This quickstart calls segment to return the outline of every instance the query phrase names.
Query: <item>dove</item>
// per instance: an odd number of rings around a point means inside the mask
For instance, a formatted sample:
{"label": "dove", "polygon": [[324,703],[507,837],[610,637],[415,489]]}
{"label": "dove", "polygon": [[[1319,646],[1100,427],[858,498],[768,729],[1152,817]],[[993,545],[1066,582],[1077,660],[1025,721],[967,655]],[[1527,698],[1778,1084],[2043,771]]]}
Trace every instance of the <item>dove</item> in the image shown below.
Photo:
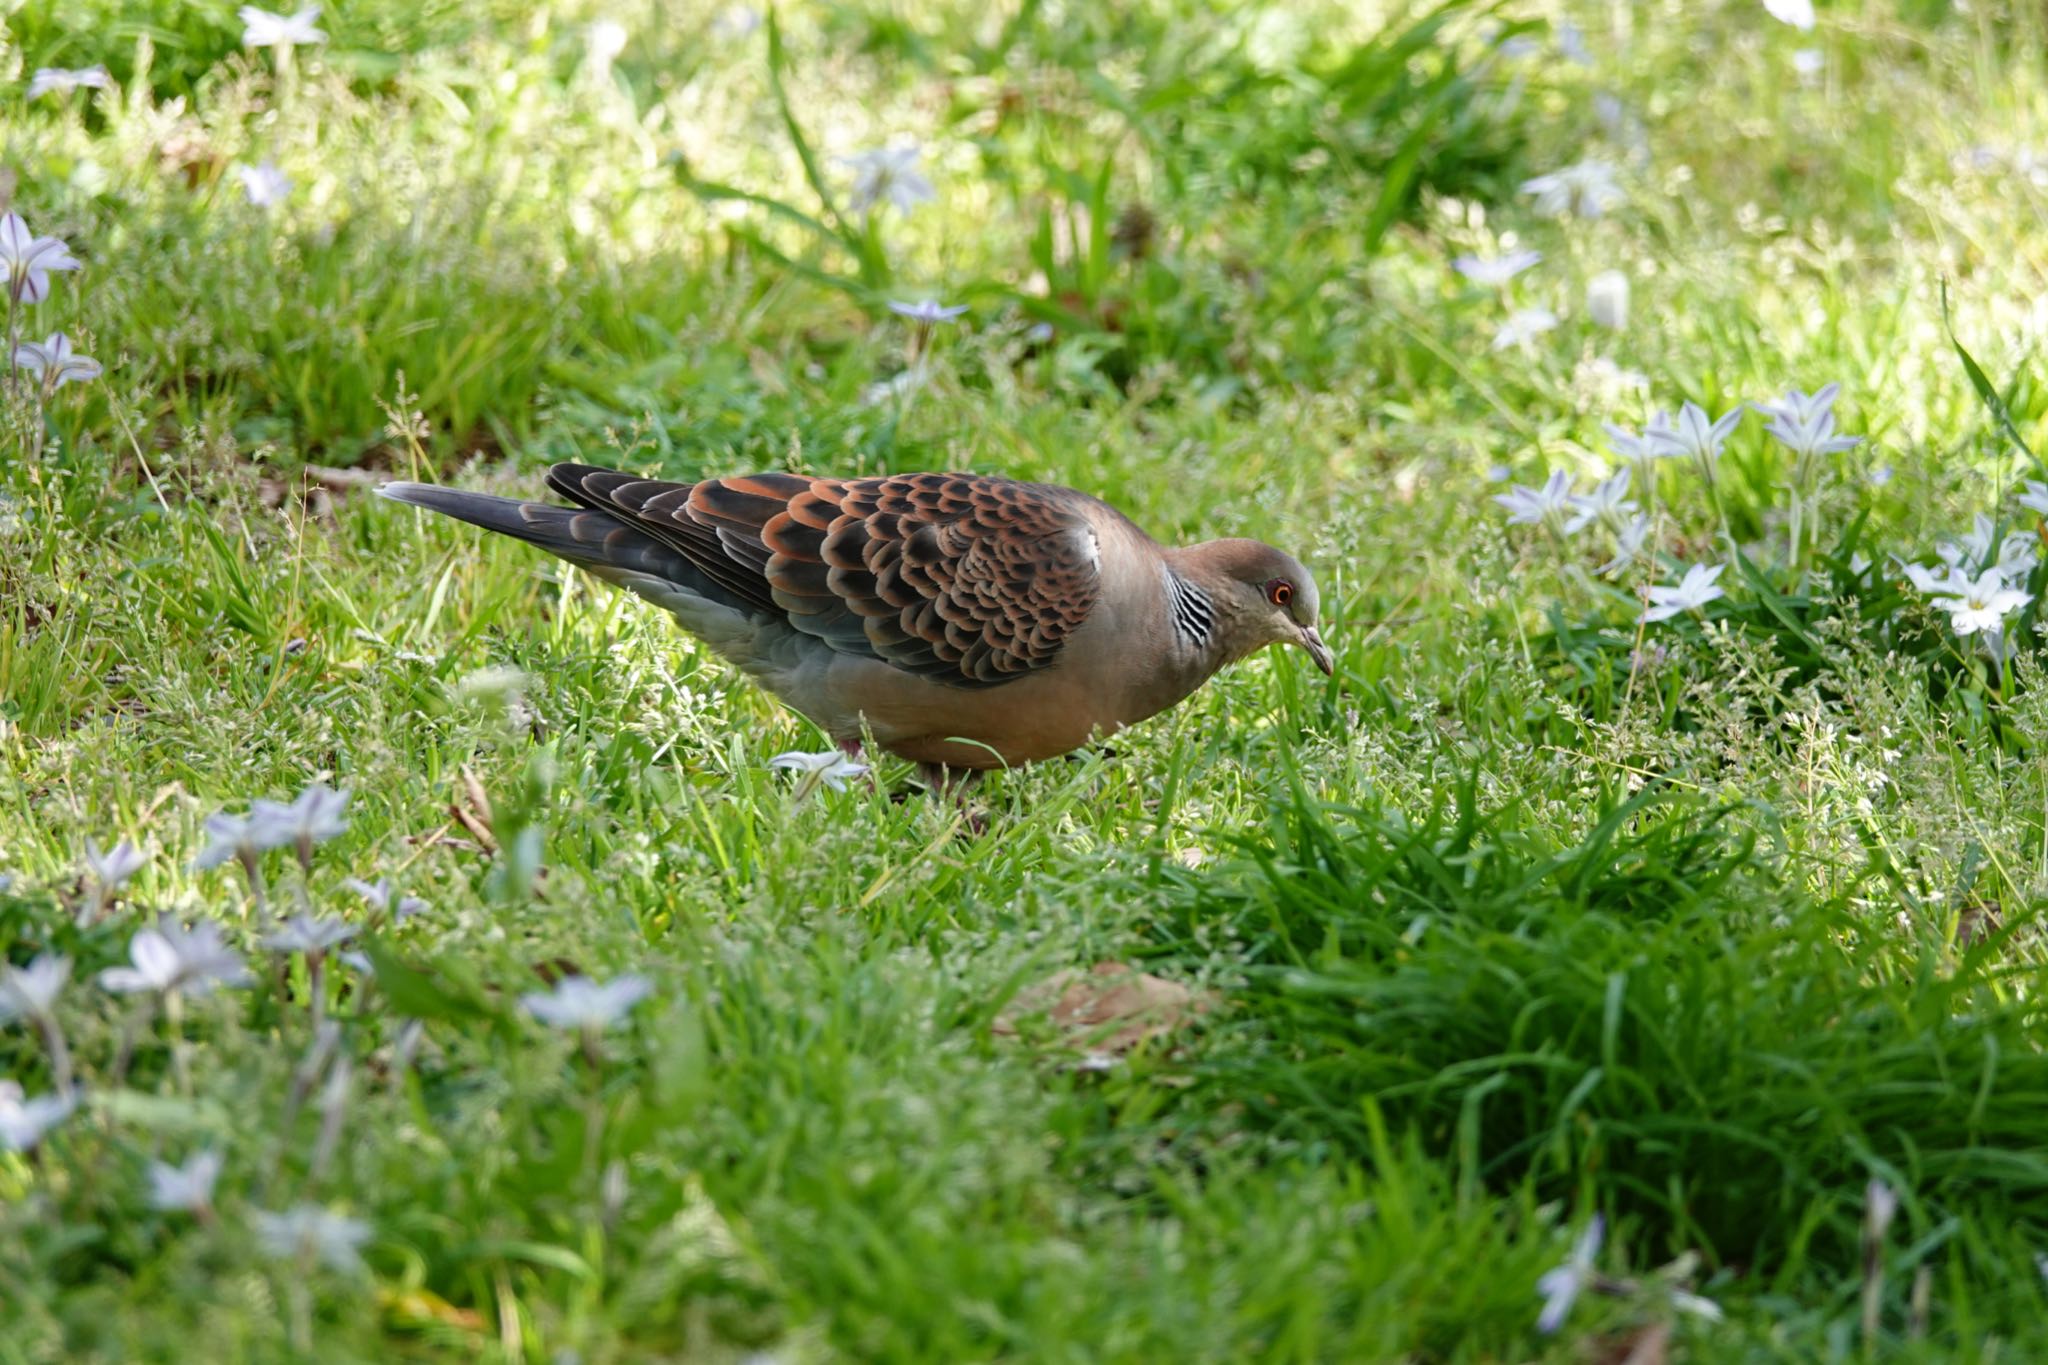
{"label": "dove", "polygon": [[1326,675],[1335,665],[1317,628],[1319,597],[1313,574],[1291,554],[1251,539],[1224,539],[1175,548],[1161,545],[1110,504],[1072,489],[973,473],[911,473],[841,479],[774,472],[673,483],[581,463],[550,467],[546,484],[569,506],[408,482],[384,483],[380,495],[528,542],[660,607],[720,656],[858,757],[864,739],[917,765],[933,784],[1059,756],[1154,716],[1184,700],[1221,669],[1271,644],[1299,646]]}

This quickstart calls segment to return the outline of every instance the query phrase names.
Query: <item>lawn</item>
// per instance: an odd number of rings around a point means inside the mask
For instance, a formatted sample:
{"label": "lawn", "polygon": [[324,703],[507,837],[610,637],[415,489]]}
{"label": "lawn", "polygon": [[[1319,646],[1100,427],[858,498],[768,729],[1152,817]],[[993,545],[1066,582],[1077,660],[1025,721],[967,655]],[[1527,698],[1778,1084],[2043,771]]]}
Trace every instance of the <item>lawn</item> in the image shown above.
{"label": "lawn", "polygon": [[[731,4],[353,0],[312,16],[239,15],[230,0],[30,0],[0,19],[0,246],[13,357],[0,414],[0,1361],[2018,1361],[2048,1358],[2048,1019],[2039,1000],[2048,881],[2048,356],[2048,13],[2022,0],[1652,0],[1383,4],[1370,0]],[[1229,668],[1175,710],[1066,758],[993,775],[964,801],[924,792],[905,761],[827,784],[770,765],[830,743],[651,607],[528,547],[370,495],[390,477],[534,498],[558,459],[669,477],[967,469],[1085,489],[1170,543],[1250,535],[1291,549],[1317,573],[1334,677],[1279,649]]]}

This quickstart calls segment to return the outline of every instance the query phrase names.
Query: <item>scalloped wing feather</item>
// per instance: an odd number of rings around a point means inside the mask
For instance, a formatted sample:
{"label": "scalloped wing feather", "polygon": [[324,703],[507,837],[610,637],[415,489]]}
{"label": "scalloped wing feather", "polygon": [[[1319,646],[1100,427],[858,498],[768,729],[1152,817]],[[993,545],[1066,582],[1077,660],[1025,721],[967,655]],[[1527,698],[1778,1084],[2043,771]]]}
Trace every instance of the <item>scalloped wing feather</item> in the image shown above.
{"label": "scalloped wing feather", "polygon": [[580,505],[610,513],[666,545],[725,590],[841,652],[877,658],[909,672],[968,687],[996,686],[1047,667],[1088,616],[1100,593],[1099,552],[1086,498],[1067,489],[967,474],[909,474],[846,480],[765,473],[685,484],[641,479],[597,467],[563,464],[549,470],[550,486]]}

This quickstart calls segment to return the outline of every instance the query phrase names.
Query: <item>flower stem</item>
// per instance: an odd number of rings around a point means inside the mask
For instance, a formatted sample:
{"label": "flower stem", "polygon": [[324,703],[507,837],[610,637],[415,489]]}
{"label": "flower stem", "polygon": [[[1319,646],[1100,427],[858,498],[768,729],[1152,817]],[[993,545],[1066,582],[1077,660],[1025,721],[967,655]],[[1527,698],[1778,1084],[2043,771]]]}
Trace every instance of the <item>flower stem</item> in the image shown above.
{"label": "flower stem", "polygon": [[182,993],[174,988],[163,992],[163,1013],[175,1076],[181,1097],[190,1098],[192,1094],[189,1060],[186,1056],[182,1031]]}
{"label": "flower stem", "polygon": [[38,1013],[36,1021],[44,1039],[50,1060],[54,1088],[60,1097],[69,1098],[72,1092],[72,1069],[68,1048],[60,1027],[55,1018],[47,1012]]}

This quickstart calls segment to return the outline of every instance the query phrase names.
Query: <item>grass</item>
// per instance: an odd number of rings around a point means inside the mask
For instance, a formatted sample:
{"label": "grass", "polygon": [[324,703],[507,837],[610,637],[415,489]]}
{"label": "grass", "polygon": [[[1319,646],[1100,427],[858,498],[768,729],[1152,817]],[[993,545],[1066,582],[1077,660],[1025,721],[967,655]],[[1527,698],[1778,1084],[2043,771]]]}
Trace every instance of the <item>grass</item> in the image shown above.
{"label": "grass", "polygon": [[[44,403],[7,393],[0,455],[0,958],[73,957],[57,1018],[82,1084],[80,1109],[0,1171],[0,1360],[824,1360],[2014,1360],[2048,1351],[2040,910],[2048,894],[2038,567],[2000,664],[1892,572],[1983,514],[2026,537],[2040,522],[2011,496],[2048,438],[2039,308],[2048,253],[2027,147],[2047,145],[2042,16],[2027,5],[1838,2],[1803,36],[1749,3],[791,7],[350,5],[288,66],[241,47],[233,6],[98,1],[7,16],[9,65],[108,65],[117,89],[10,105],[0,136],[14,207],[82,260],[26,318],[25,335],[65,329],[107,372]],[[529,552],[365,496],[386,473],[527,493],[565,457],[664,474],[967,467],[1087,488],[1168,540],[1249,533],[1293,548],[1318,571],[1338,677],[1263,655],[1111,744],[988,782],[981,836],[949,805],[858,788],[797,799],[767,758],[821,740],[642,605]],[[1678,460],[1655,473],[1656,556],[1605,576],[1606,534],[1507,526],[1489,494],[1609,463],[1603,431],[1693,400],[1712,412],[1837,380],[1854,450],[1829,460],[1791,550],[1792,457],[1749,419],[1719,460],[1717,502]],[[272,901],[349,920],[363,963],[310,964],[270,951],[243,871],[193,868],[207,817],[321,781],[351,792],[345,833],[262,863]],[[257,980],[151,1012],[92,983],[158,914],[220,922]],[[1050,977],[1128,962],[1187,991],[1179,1018],[1105,1061],[1032,1007]],[[592,1047],[541,1026],[519,1000],[569,973],[646,976],[654,993]],[[256,1215],[307,1202],[365,1222],[358,1270],[267,1252]],[[1628,202],[1601,219],[1536,217],[1521,181],[1592,156],[1615,163]],[[860,213],[842,156],[915,139],[936,200]],[[1546,1337],[1537,1286],[1597,1212],[1602,1282]],[[210,1211],[153,1209],[149,1170],[213,1148],[225,1161]],[[1718,561],[1726,598],[1646,628],[1637,591]],[[0,1025],[0,1072],[37,1096],[56,1083],[42,1036]],[[928,296],[971,305],[964,323],[922,338],[885,303]],[[1545,261],[1495,290],[1446,264],[1525,246]],[[82,855],[127,838],[149,859],[105,899]],[[1586,282],[1612,268],[1632,282],[1625,330],[1587,317]],[[294,183],[274,210],[248,204],[232,168],[272,158]],[[429,908],[399,924],[346,884],[386,876]],[[1511,310],[1563,315],[1526,347],[1490,348]],[[1901,1204],[1874,1248],[1865,1221],[1872,1180]],[[591,55],[599,19],[628,33],[615,61]],[[1719,1322],[1678,1311],[1674,1288],[1713,1299]]]}

